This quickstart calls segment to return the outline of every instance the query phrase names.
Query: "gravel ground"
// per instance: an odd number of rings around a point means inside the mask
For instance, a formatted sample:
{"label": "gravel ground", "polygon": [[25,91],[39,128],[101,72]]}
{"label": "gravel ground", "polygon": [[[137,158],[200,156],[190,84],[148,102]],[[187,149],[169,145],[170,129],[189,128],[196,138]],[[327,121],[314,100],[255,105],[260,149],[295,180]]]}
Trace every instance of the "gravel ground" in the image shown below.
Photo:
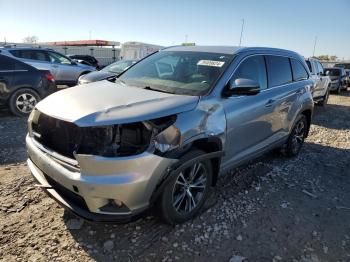
{"label": "gravel ground", "polygon": [[40,190],[36,188],[25,163],[26,155],[24,140],[26,129],[26,120],[14,117],[7,112],[0,112],[0,260],[7,261],[168,261],[228,261],[232,262],[249,261],[350,261],[350,91],[339,95],[332,95],[326,108],[316,107],[310,134],[298,158],[288,159],[271,153],[222,177],[213,195],[206,211],[194,220],[175,227],[166,226],[160,222],[150,213],[138,220],[125,225],[109,224],[100,224],[84,222],[60,207]]}

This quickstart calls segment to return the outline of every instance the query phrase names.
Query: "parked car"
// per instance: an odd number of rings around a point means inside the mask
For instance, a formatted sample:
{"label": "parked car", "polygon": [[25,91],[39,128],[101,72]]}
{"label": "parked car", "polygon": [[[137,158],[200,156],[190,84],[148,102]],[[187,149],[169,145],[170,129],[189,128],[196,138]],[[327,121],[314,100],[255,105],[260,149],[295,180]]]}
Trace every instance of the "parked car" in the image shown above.
{"label": "parked car", "polygon": [[39,100],[56,91],[56,85],[52,74],[46,70],[39,70],[18,60],[0,54],[0,107],[9,107],[12,113],[19,116],[24,116],[29,114]]}
{"label": "parked car", "polygon": [[346,79],[347,87],[350,87],[350,70],[345,70],[345,71],[347,75]]}
{"label": "parked car", "polygon": [[99,71],[95,71],[81,76],[78,80],[78,84],[85,84],[89,83],[103,80],[108,78],[117,76],[134,64],[138,61],[136,60],[121,60],[107,66],[101,70]]}
{"label": "parked car", "polygon": [[330,90],[331,81],[329,77],[324,74],[324,69],[321,63],[316,59],[310,58],[305,60],[311,73],[311,78],[314,82],[315,84],[313,92],[313,97],[314,101],[318,103],[319,105],[324,106],[328,101]]}
{"label": "parked car", "polygon": [[77,63],[69,58],[59,53],[49,49],[31,48],[22,48],[18,47],[14,48],[6,48],[0,48],[1,54],[9,56],[18,58],[22,61],[33,66],[34,67],[41,70],[49,70],[53,75],[56,81],[56,85],[64,85],[73,86],[77,84],[78,78],[82,75],[96,70],[94,67]]}
{"label": "parked car", "polygon": [[298,155],[308,134],[314,105],[311,92],[313,84],[305,60],[295,52],[280,49],[194,46],[178,46],[164,49],[138,62],[113,81],[105,80],[61,91],[40,102],[29,118],[29,131],[26,141],[29,156],[28,165],[33,175],[46,192],[68,209],[89,220],[106,221],[124,221],[155,204],[165,221],[171,224],[180,223],[192,218],[200,211],[208,197],[211,187],[216,185],[219,175],[274,148],[281,148],[288,157]]}
{"label": "parked car", "polygon": [[333,66],[336,67],[342,68],[346,70],[350,70],[350,63],[349,63],[343,62],[345,63],[337,63]]}
{"label": "parked car", "polygon": [[97,69],[101,68],[100,67],[98,60],[94,57],[89,55],[68,55],[66,56],[72,59],[76,60],[80,63],[86,63],[88,65],[95,67]]}
{"label": "parked car", "polygon": [[339,94],[341,91],[342,90],[347,89],[347,75],[344,69],[342,68],[337,67],[333,67],[331,68],[325,68],[325,75],[329,76],[331,80],[331,85],[330,89],[331,91],[335,91]]}

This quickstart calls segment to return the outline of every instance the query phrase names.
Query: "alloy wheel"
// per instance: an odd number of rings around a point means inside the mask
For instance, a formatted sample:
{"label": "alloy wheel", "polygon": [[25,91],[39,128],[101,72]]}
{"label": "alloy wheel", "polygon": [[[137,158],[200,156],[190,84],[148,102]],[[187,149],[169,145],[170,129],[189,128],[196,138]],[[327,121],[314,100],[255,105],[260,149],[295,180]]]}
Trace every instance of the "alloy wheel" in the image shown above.
{"label": "alloy wheel", "polygon": [[203,164],[199,162],[179,173],[173,189],[173,195],[172,193],[173,201],[173,206],[177,212],[182,214],[189,213],[195,209],[201,201],[203,199],[207,184],[207,176],[208,174],[206,168]]}
{"label": "alloy wheel", "polygon": [[26,93],[22,93],[24,94],[19,95],[16,100],[16,106],[19,111],[26,114],[31,112],[32,110],[35,106],[37,102],[37,100],[32,94]]}
{"label": "alloy wheel", "polygon": [[292,142],[292,149],[293,153],[297,153],[300,149],[304,141],[305,133],[305,125],[303,121],[299,121],[296,126],[293,133]]}

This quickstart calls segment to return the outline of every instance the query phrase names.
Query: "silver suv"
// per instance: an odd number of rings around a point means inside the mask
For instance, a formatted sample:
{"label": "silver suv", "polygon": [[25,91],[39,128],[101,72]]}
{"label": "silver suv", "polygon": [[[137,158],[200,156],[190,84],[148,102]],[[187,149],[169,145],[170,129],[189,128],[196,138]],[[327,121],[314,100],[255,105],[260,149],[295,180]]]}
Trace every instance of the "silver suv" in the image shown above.
{"label": "silver suv", "polygon": [[52,50],[47,49],[33,48],[23,48],[18,47],[14,48],[1,48],[0,50],[1,54],[17,58],[26,63],[31,65],[36,68],[42,70],[48,70],[54,75],[55,81],[57,85],[64,85],[73,86],[77,84],[78,79],[80,76],[96,70],[95,67],[82,64],[78,63],[63,55],[59,53]]}
{"label": "silver suv", "polygon": [[26,139],[29,158],[28,165],[33,175],[48,194],[64,206],[86,219],[100,221],[125,220],[156,204],[166,222],[173,224],[184,222],[198,214],[209,195],[210,188],[216,185],[219,175],[274,148],[280,148],[289,156],[297,155],[309,131],[314,104],[310,90],[314,87],[306,63],[298,54],[285,50],[265,48],[212,47],[203,46],[181,46],[164,49],[142,60],[116,78],[74,87],[54,94],[40,102],[29,117],[29,132]]}

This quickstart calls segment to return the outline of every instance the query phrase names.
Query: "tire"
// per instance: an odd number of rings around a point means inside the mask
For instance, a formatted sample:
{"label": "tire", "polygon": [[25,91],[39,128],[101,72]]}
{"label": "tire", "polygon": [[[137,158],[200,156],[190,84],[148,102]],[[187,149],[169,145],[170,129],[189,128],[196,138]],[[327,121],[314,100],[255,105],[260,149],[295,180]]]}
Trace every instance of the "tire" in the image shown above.
{"label": "tire", "polygon": [[342,87],[340,82],[339,81],[339,85],[336,91],[337,94],[341,94]]}
{"label": "tire", "polygon": [[24,88],[16,91],[12,94],[9,100],[9,104],[10,110],[14,115],[19,116],[28,116],[37,103],[41,100],[40,99],[39,95],[33,90],[28,88]]}
{"label": "tire", "polygon": [[[209,195],[213,177],[212,165],[210,160],[204,160],[196,163],[180,172],[173,175],[169,182],[165,187],[158,200],[158,207],[162,217],[165,222],[172,225],[182,223],[195,217],[201,209]],[[179,164],[181,165],[186,162],[205,153],[205,152],[195,149],[187,153],[179,159]],[[194,177],[190,180],[191,171],[197,170]],[[189,187],[192,183],[193,187]]]}
{"label": "tire", "polygon": [[299,115],[296,120],[294,124],[291,132],[285,146],[285,155],[288,157],[293,157],[297,155],[300,151],[307,135],[308,124],[307,121],[306,117],[303,115]]}
{"label": "tire", "polygon": [[330,91],[328,90],[327,89],[326,93],[321,101],[318,102],[318,105],[323,106],[325,106],[327,104],[329,96]]}

